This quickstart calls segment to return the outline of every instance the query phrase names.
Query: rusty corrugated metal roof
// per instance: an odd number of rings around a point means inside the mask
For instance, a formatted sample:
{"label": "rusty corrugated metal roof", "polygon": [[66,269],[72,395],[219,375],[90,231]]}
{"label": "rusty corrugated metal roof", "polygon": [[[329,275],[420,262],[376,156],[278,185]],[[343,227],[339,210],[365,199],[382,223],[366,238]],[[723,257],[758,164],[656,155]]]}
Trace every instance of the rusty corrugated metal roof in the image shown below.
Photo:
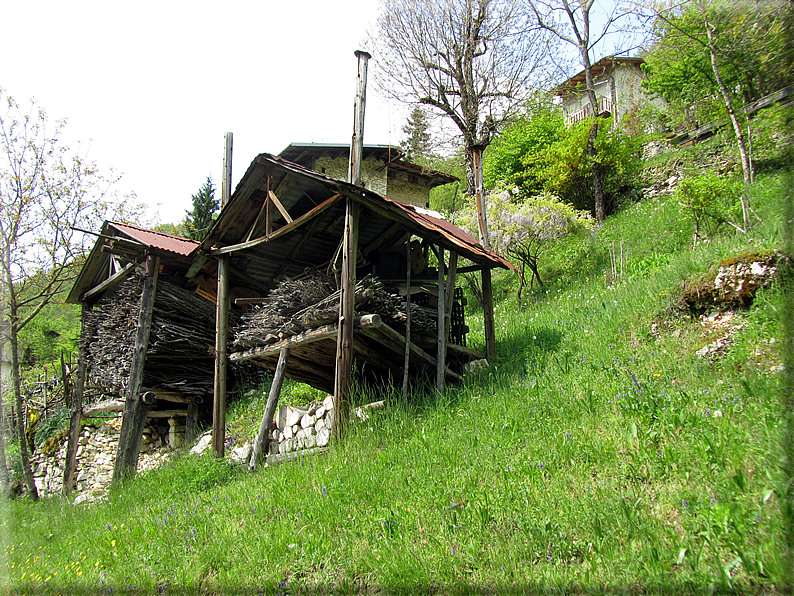
{"label": "rusty corrugated metal roof", "polygon": [[200,243],[196,241],[135,226],[116,222],[108,222],[108,224],[137,241],[149,247],[177,254],[186,257],[192,253]]}

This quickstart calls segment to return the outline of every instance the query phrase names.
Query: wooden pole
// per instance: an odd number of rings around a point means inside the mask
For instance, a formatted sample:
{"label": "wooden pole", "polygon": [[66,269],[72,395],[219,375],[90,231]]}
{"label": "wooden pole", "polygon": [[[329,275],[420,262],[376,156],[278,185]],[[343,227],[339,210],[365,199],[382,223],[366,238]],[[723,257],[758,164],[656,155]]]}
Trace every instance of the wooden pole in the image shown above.
{"label": "wooden pole", "polygon": [[445,310],[446,302],[445,298],[444,257],[445,250],[439,246],[437,254],[438,258],[438,313],[437,354],[436,389],[440,395],[444,395],[445,391],[445,370],[446,366],[445,362],[446,350],[446,319]]}
{"label": "wooden pole", "polygon": [[354,53],[358,60],[358,72],[356,86],[356,92],[354,106],[354,131],[351,143],[348,176],[348,180],[352,185],[361,186],[361,164],[363,152],[363,141],[367,78],[367,71],[368,61],[371,55],[364,51],[358,50]]}
{"label": "wooden pole", "polygon": [[403,383],[402,394],[406,405],[408,400],[409,376],[410,344],[411,340],[411,273],[412,269],[411,252],[411,240],[410,236],[406,244],[406,321],[404,365]]}
{"label": "wooden pole", "polygon": [[495,325],[493,307],[493,293],[491,279],[491,269],[483,266],[482,273],[483,310],[484,316],[484,326],[486,345],[486,357],[489,363],[493,363],[495,356],[496,349],[495,330]]}
{"label": "wooden pole", "polygon": [[[216,299],[216,322],[215,367],[213,405],[212,443],[216,457],[221,458],[225,456],[226,387],[227,383],[227,372],[228,356],[227,352],[228,336],[228,316],[230,307],[229,286],[229,255],[225,254],[218,257],[218,273]],[[221,185],[221,208],[225,207],[229,202],[231,194],[231,178],[232,150],[233,134],[228,131],[225,136],[225,144],[223,168],[223,177]]]}
{"label": "wooden pole", "polygon": [[355,287],[355,268],[358,240],[359,206],[351,197],[346,197],[346,206],[340,290],[340,296],[334,389],[334,429],[337,435],[348,418],[350,403],[349,394],[353,360],[353,338]]}
{"label": "wooden pole", "polygon": [[451,250],[450,254],[449,263],[447,274],[445,296],[446,301],[445,306],[445,336],[448,340],[450,336],[451,322],[451,317],[454,301],[458,256],[457,252]]}
{"label": "wooden pole", "polygon": [[125,404],[112,483],[117,483],[125,477],[134,475],[136,471],[140,440],[148,406],[141,398],[141,390],[147,349],[152,323],[154,301],[159,270],[159,257],[148,255],[145,264],[146,271],[137,326],[137,331],[125,400]]}
{"label": "wooden pole", "polygon": [[64,472],[63,495],[68,496],[72,491],[76,466],[76,455],[82,424],[82,406],[86,373],[86,345],[87,337],[86,324],[87,314],[90,309],[84,301],[81,305],[81,336],[79,344],[78,361],[78,374],[72,396],[72,415],[70,421],[65,467]]}
{"label": "wooden pole", "polygon": [[186,419],[185,444],[188,445],[195,439],[197,434],[198,412],[199,409],[198,404],[192,400],[188,402]]}
{"label": "wooden pole", "polygon": [[264,414],[262,418],[257,436],[254,442],[253,449],[249,464],[250,470],[255,470],[260,460],[267,455],[268,443],[268,436],[278,402],[285,375],[286,366],[289,356],[289,349],[285,347],[280,350],[279,357],[270,390]]}

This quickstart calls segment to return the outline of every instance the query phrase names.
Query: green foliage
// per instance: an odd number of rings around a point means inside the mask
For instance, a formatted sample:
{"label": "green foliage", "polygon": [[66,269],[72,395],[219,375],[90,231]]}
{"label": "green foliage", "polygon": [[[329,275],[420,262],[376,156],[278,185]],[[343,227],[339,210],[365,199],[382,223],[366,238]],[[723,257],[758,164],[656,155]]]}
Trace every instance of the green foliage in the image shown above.
{"label": "green foliage", "polygon": [[185,219],[184,226],[187,238],[195,240],[201,240],[211,227],[219,208],[219,203],[215,196],[215,189],[211,177],[208,178],[196,194],[192,195],[192,210],[187,212]]}
{"label": "green foliage", "polygon": [[643,88],[652,96],[662,97],[670,103],[660,115],[672,130],[687,130],[725,116],[725,106],[719,94],[707,44],[704,13],[708,19],[714,33],[720,76],[738,105],[753,101],[792,83],[792,46],[787,42],[785,33],[792,9],[789,3],[775,1],[754,5],[751,10],[746,4],[730,1],[688,3],[683,10],[661,10],[654,24],[655,42],[645,59]]}
{"label": "green foliage", "polygon": [[35,439],[35,446],[41,446],[50,438],[69,426],[71,415],[70,411],[66,409],[59,409],[50,413],[47,418],[40,418],[36,426]]}
{"label": "green foliage", "polygon": [[[594,210],[594,202],[592,178],[592,163],[597,163],[600,170],[608,210],[614,211],[620,204],[622,193],[637,184],[641,165],[642,136],[628,135],[618,127],[613,126],[611,119],[585,119],[566,128],[560,110],[542,110],[520,120],[510,127],[493,143],[486,153],[484,167],[484,176],[489,189],[501,184],[517,186],[523,194],[536,194],[543,191],[552,193],[579,209]],[[598,128],[594,157],[588,155],[587,148],[591,130],[596,124]]]}
{"label": "green foliage", "polygon": [[68,361],[71,355],[76,357],[77,351],[77,345],[80,334],[79,306],[68,304],[50,304],[20,332],[19,337],[22,363],[27,366],[41,366],[45,365],[56,366],[60,371],[60,358],[63,353]]}
{"label": "green foliage", "polygon": [[486,189],[491,190],[501,185],[517,185],[524,194],[538,193],[546,188],[545,180],[539,177],[538,169],[528,169],[525,162],[530,156],[541,152],[566,134],[564,119],[561,110],[542,109],[541,111],[524,116],[511,125],[494,140],[485,152],[483,168],[483,175]]}
{"label": "green foliage", "polygon": [[176,224],[170,223],[165,223],[159,224],[153,227],[153,231],[180,237],[188,237],[188,229],[185,221]]}
{"label": "green foliage", "polygon": [[683,178],[676,191],[676,197],[688,216],[692,218],[695,226],[695,234],[697,238],[708,238],[729,222],[741,221],[741,207],[740,198],[743,191],[742,184],[732,181],[728,178],[711,172],[700,176]]}

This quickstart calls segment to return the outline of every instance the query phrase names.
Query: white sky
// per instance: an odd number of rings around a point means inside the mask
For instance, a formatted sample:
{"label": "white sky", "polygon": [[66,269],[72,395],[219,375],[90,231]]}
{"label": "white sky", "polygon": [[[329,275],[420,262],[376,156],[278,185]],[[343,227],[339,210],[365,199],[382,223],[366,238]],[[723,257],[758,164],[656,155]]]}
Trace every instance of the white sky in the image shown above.
{"label": "white sky", "polygon": [[[4,24],[0,44],[0,85],[21,104],[34,97],[51,119],[67,118],[66,141],[73,149],[79,142],[90,145],[89,154],[106,173],[111,167],[124,174],[118,191],[136,193],[138,200],[160,211],[156,221],[174,223],[182,219],[193,195],[210,173],[217,187],[220,181],[225,131],[234,132],[233,187],[259,152],[279,153],[291,142],[349,142],[352,133],[354,96],[357,65],[355,54],[378,15],[376,0],[218,1],[142,0],[129,4],[104,0],[21,0],[4,3],[2,13]],[[406,107],[377,95],[374,84],[369,84],[364,143],[399,143]],[[370,76],[377,67],[377,56],[370,61]]]}

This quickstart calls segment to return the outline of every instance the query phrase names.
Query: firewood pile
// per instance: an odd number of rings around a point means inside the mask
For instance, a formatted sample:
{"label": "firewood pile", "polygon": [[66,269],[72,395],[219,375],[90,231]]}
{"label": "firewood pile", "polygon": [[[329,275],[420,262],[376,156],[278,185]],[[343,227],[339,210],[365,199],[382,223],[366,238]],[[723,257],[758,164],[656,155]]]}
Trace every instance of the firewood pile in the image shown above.
{"label": "firewood pile", "polygon": [[[215,339],[215,308],[213,304],[189,291],[162,279],[157,283],[151,332],[144,371],[143,387],[166,389],[194,395],[212,394],[214,371],[212,363]],[[115,290],[105,295],[86,315],[86,332],[82,339],[87,355],[87,398],[112,396],[123,397],[128,382],[134,347],[144,278],[142,274],[133,274]],[[232,314],[232,323],[237,322]]]}
{"label": "firewood pile", "polygon": [[[340,290],[334,290],[335,281],[319,272],[308,272],[304,278],[283,281],[270,294],[264,302],[254,306],[252,310],[242,315],[240,326],[236,329],[234,347],[240,349],[267,345],[318,326],[337,321]],[[405,299],[397,294],[387,291],[377,277],[369,275],[357,282],[355,289],[356,314],[378,314],[386,324],[399,331],[405,331],[407,314]],[[411,334],[435,336],[437,327],[437,318],[426,309],[411,303]]]}

